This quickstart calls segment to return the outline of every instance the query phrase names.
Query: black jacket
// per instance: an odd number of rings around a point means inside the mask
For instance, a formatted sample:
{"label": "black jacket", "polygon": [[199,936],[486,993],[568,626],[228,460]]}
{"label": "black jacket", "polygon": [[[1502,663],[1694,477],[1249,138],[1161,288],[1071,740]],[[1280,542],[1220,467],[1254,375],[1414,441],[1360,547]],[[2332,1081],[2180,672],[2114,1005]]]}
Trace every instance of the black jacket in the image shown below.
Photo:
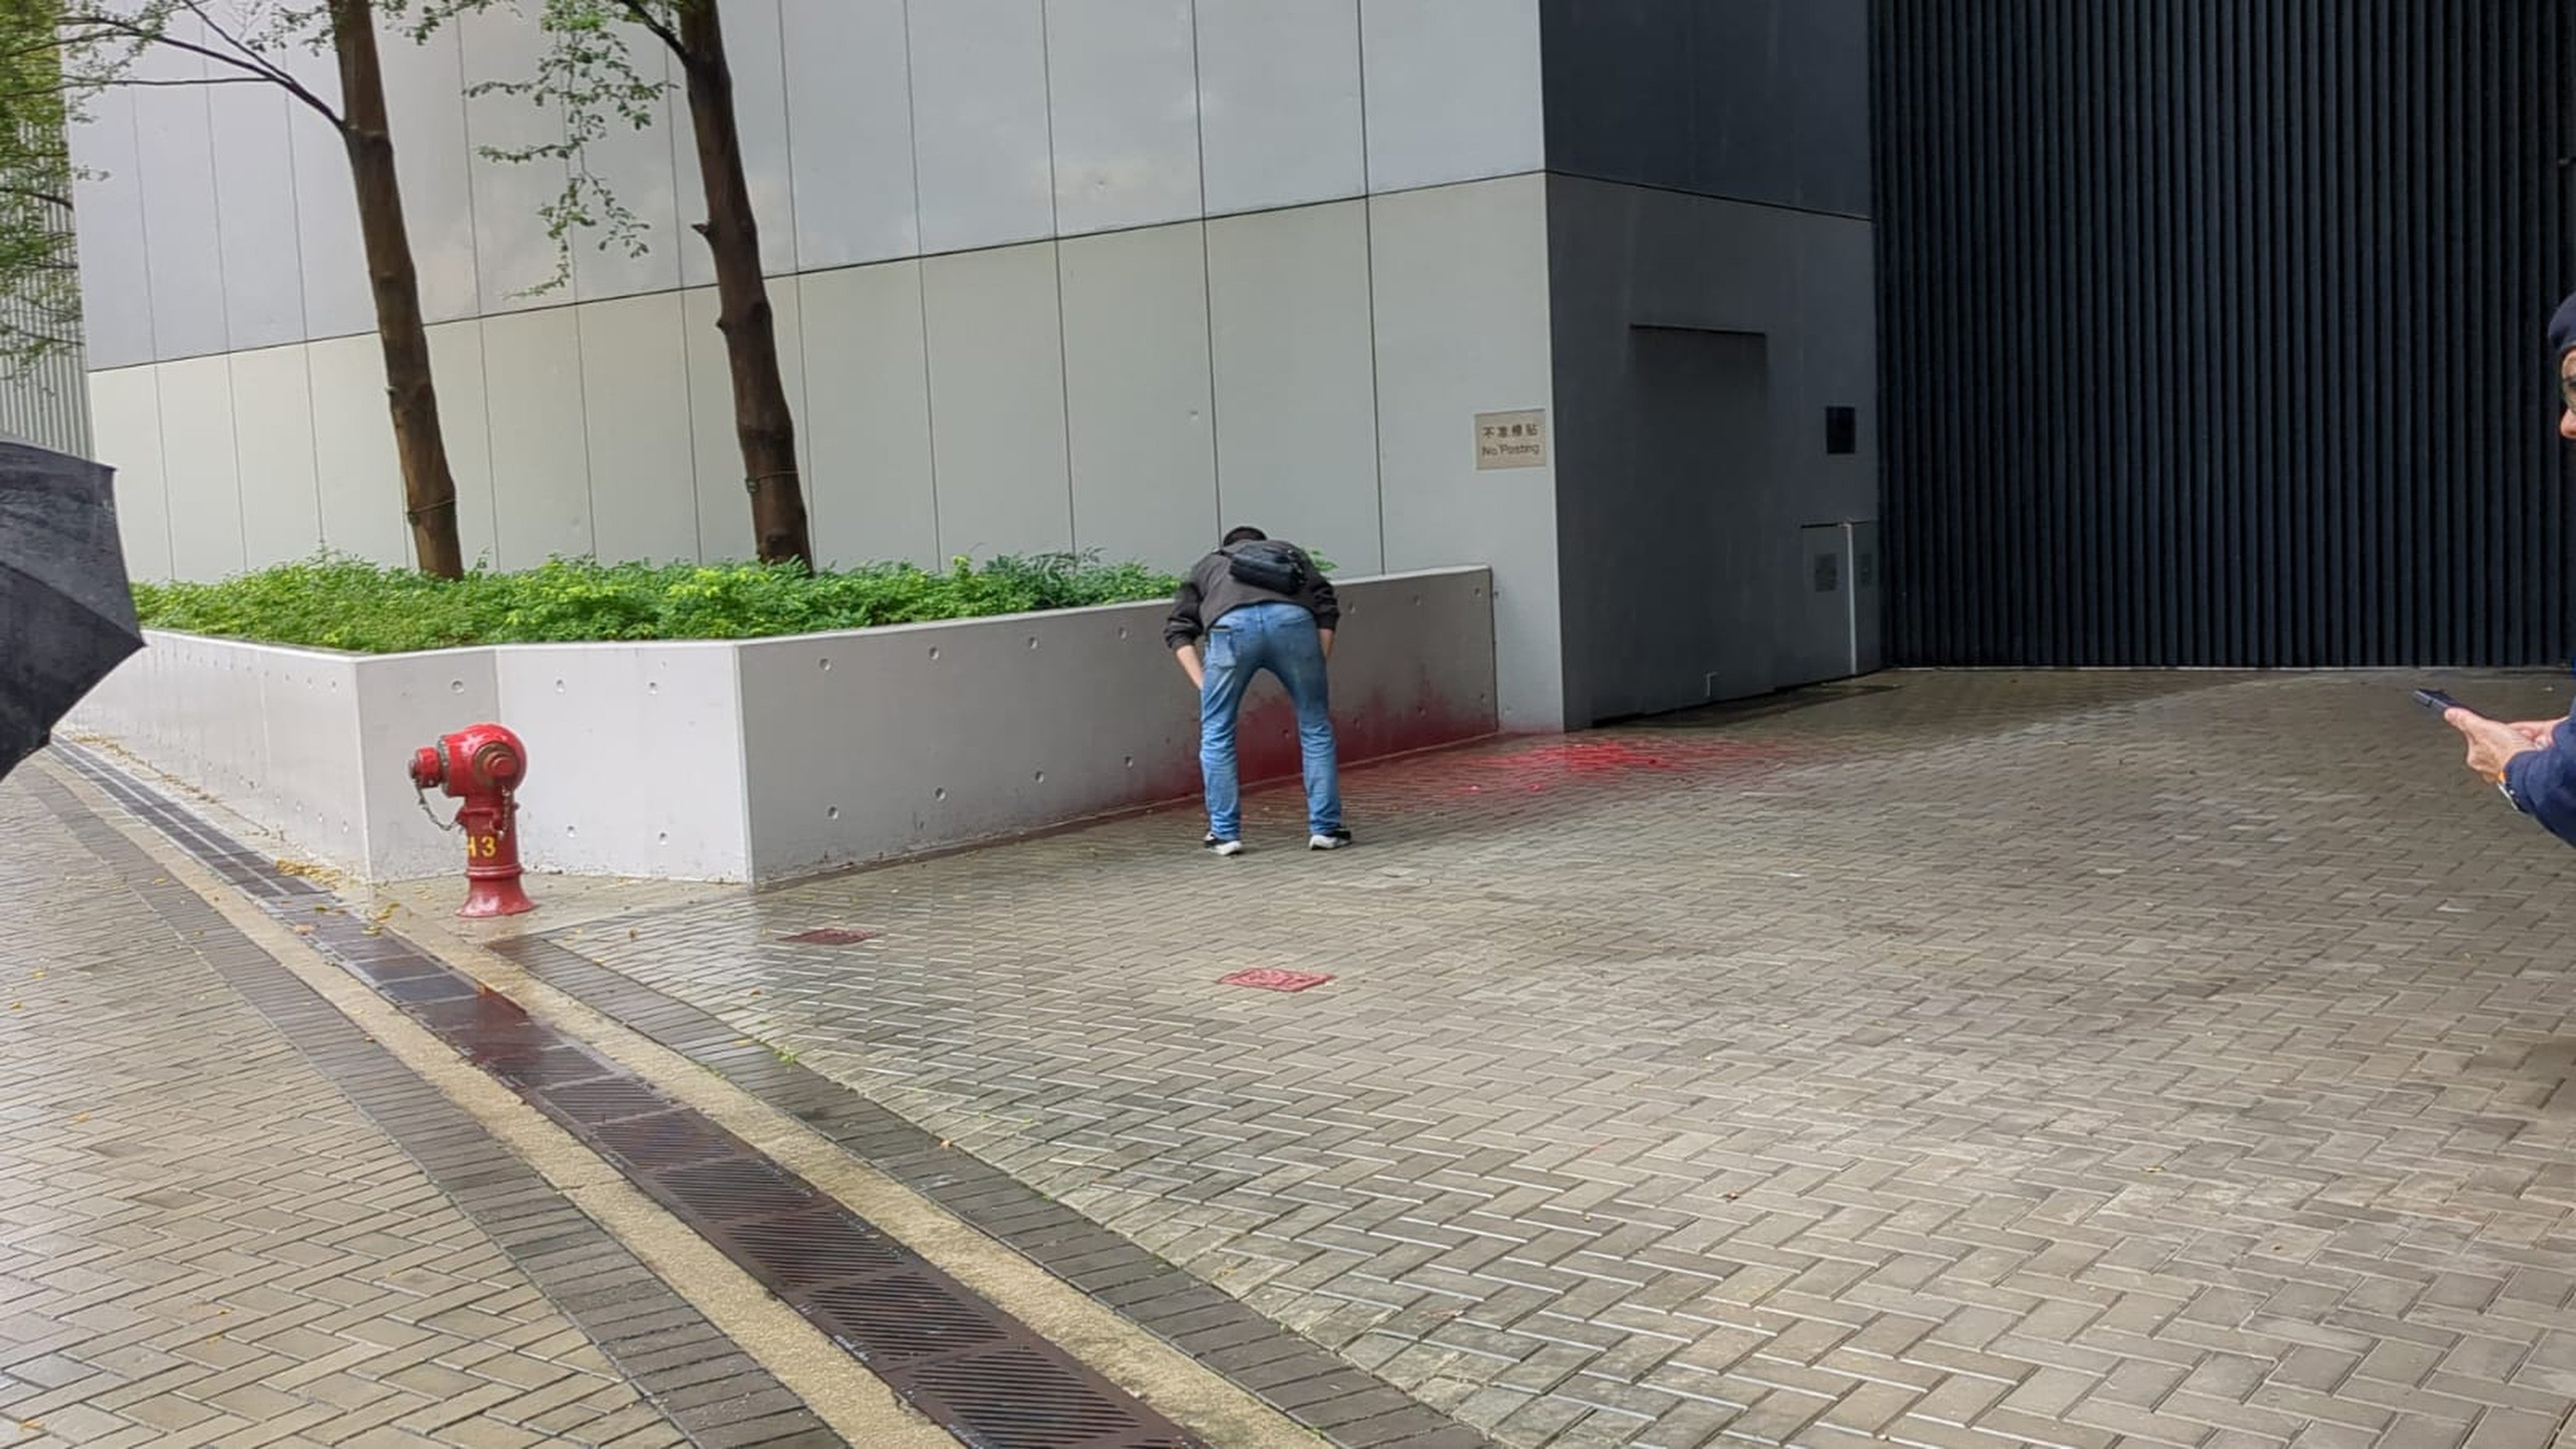
{"label": "black jacket", "polygon": [[1206,629],[1234,609],[1256,603],[1291,602],[1312,612],[1320,629],[1336,629],[1341,614],[1332,585],[1303,550],[1290,545],[1306,575],[1306,587],[1297,595],[1280,594],[1251,585],[1232,577],[1230,556],[1221,549],[1200,560],[1181,584],[1163,631],[1166,648],[1174,651],[1198,639]]}

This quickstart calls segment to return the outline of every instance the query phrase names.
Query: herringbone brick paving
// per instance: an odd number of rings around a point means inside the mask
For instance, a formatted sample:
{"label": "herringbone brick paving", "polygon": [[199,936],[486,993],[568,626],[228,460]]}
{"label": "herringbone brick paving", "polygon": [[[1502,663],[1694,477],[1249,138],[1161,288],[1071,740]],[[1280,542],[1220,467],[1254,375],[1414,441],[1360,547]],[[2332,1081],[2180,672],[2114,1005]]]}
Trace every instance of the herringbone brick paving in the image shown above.
{"label": "herringbone brick paving", "polygon": [[[1196,858],[1194,821],[1175,813],[566,934],[556,939],[796,1055],[1510,1444],[2547,1446],[2576,1406],[2575,859],[2458,769],[2452,740],[2388,676],[1898,675],[1763,710],[1431,757],[1350,775],[1362,849],[1333,857],[1297,851],[1292,797],[1262,797],[1241,860]],[[2564,687],[2524,675],[2452,681],[2466,698],[2535,716],[2564,712]],[[1214,984],[1248,965],[1333,973],[1327,988],[1286,996]],[[826,924],[881,932],[855,948],[790,946],[779,937]]]}
{"label": "herringbone brick paving", "polygon": [[130,881],[86,849],[17,782],[0,791],[0,915],[10,942],[0,973],[0,1446],[460,1446],[483,1449],[543,1443],[660,1446],[687,1442],[455,1204],[209,966],[206,941],[184,939],[150,912]]}

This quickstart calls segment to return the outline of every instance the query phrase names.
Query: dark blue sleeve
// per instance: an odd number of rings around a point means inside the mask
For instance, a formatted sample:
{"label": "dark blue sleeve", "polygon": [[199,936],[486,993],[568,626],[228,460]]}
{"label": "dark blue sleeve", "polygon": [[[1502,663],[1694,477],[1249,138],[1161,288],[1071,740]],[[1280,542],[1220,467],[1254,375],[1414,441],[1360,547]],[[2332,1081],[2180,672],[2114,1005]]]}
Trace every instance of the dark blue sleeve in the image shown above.
{"label": "dark blue sleeve", "polygon": [[2552,734],[2550,745],[2518,755],[2507,762],[2504,784],[2506,792],[2518,809],[2535,817],[2551,833],[2570,845],[2576,845],[2576,724],[2563,720]]}

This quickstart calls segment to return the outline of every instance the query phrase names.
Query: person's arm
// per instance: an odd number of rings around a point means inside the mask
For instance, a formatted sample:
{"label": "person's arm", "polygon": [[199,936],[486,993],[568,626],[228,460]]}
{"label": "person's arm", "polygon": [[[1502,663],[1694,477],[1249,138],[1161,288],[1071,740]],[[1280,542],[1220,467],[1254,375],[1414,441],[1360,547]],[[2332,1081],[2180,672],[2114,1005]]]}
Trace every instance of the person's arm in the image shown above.
{"label": "person's arm", "polygon": [[2576,734],[2565,721],[2553,722],[2542,743],[2533,741],[2533,722],[2510,723],[2490,720],[2465,710],[2453,709],[2444,718],[2466,738],[2468,767],[2482,776],[2497,782],[2514,805],[2562,840],[2576,846]]}
{"label": "person's arm", "polygon": [[1194,571],[1180,585],[1176,593],[1173,609],[1167,618],[1163,632],[1164,642],[1196,689],[1203,687],[1203,666],[1197,650],[1197,642],[1203,630],[1201,618],[1202,593]]}
{"label": "person's arm", "polygon": [[1311,557],[1301,547],[1298,556],[1309,580],[1307,605],[1316,619],[1321,651],[1327,662],[1331,657],[1340,614],[1337,596],[1330,581],[1314,563]]}

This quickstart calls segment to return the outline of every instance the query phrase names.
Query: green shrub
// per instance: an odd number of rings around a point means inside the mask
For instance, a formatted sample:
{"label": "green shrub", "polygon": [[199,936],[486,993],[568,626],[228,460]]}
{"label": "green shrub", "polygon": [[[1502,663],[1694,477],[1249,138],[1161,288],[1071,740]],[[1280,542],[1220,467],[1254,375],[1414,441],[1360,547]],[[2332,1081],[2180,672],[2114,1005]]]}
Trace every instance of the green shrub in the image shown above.
{"label": "green shrub", "polygon": [[502,573],[479,569],[453,583],[328,554],[214,583],[135,584],[138,613],[146,627],[365,653],[388,653],[492,643],[736,639],[1168,598],[1178,580],[1133,563],[1102,564],[1093,553],[996,558],[978,568],[962,558],[944,573],[905,564],[881,564],[811,575],[793,564],[614,564],[558,559],[524,572]]}

